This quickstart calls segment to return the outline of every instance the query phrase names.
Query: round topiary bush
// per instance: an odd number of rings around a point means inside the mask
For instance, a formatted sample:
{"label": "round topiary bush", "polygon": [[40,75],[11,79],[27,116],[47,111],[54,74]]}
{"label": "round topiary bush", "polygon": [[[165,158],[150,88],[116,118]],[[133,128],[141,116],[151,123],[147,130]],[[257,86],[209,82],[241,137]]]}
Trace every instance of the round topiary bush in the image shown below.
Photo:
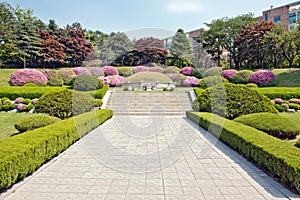
{"label": "round topiary bush", "polygon": [[91,111],[94,106],[94,98],[90,95],[86,93],[73,91],[69,90],[64,90],[62,91],[47,93],[41,96],[37,102],[36,101],[35,108],[36,112],[48,114],[48,115],[57,117],[61,119],[65,119],[82,113]]}
{"label": "round topiary bush", "polygon": [[149,70],[149,68],[145,66],[138,66],[133,68],[133,72],[134,74],[144,72],[148,72]]}
{"label": "round topiary bush", "polygon": [[249,79],[249,83],[254,83],[261,87],[274,86],[276,85],[276,81],[277,79],[275,74],[270,71],[266,70],[260,70],[251,74],[251,75]]}
{"label": "round topiary bush", "polygon": [[47,77],[48,81],[48,85],[53,86],[62,86],[64,82],[63,78],[61,76],[57,71],[47,69],[45,70],[41,70],[42,73]]}
{"label": "round topiary bush", "polygon": [[240,70],[242,71],[238,71],[231,80],[233,83],[240,84],[247,84],[249,80],[249,79],[253,72],[250,70]]}
{"label": "round topiary bush", "polygon": [[300,132],[299,126],[293,122],[277,114],[269,113],[254,113],[256,114],[251,114],[243,116],[237,117],[239,118],[234,119],[234,121],[253,127],[257,129],[265,132],[271,135],[281,139],[292,139],[296,137]]}
{"label": "round topiary bush", "polygon": [[254,90],[248,88],[245,86],[232,84],[228,84],[223,85],[219,85],[212,87],[210,87],[200,92],[200,94],[197,94],[197,101],[199,102],[199,106],[198,110],[205,112],[212,112],[220,115],[225,117],[229,119],[233,119],[242,115],[264,112],[277,113],[277,111],[268,98],[262,94]]}
{"label": "round topiary bush", "polygon": [[170,79],[171,77],[171,79],[176,85],[177,86],[183,86],[183,83],[186,78],[186,76],[182,74],[166,74]]}
{"label": "round topiary bush", "polygon": [[227,80],[231,80],[238,71],[234,69],[230,69],[228,70],[224,70],[221,74],[221,76],[227,79]]}
{"label": "round topiary bush", "polygon": [[180,73],[180,68],[179,68],[175,66],[170,66],[166,68],[163,73],[166,74],[176,74]]}
{"label": "round topiary bush", "polygon": [[300,109],[300,105],[295,103],[290,103],[288,104],[289,108],[289,109],[293,109],[298,110]]}
{"label": "round topiary bush", "polygon": [[46,85],[48,80],[46,76],[41,72],[37,70],[33,69],[21,69],[12,73],[9,81],[10,85],[15,86],[22,86],[28,83],[33,83],[37,85]]}
{"label": "round topiary bush", "polygon": [[57,122],[61,120],[59,118],[43,114],[44,115],[39,115],[41,114],[37,115],[36,115],[25,118],[15,124],[15,128],[21,133],[31,130],[32,130],[49,125]]}
{"label": "round topiary bush", "polygon": [[209,76],[211,77],[206,77],[202,79],[199,80],[198,87],[205,89],[209,87],[215,86],[217,85],[229,83],[228,80],[222,77],[216,76]]}
{"label": "round topiary bush", "polygon": [[96,76],[94,77],[104,76],[104,69],[100,67],[94,67],[87,69],[90,71],[91,75]]}
{"label": "round topiary bush", "polygon": [[182,74],[188,76],[192,76],[195,70],[193,67],[185,67],[179,72]]}
{"label": "round topiary bush", "polygon": [[91,91],[95,90],[100,89],[103,87],[103,83],[96,77],[91,75],[83,74],[79,75],[75,76],[70,83],[73,89],[80,91]]}
{"label": "round topiary bush", "polygon": [[81,67],[76,67],[72,69],[73,71],[73,73],[74,71],[76,75],[84,74],[91,75],[91,73],[87,68]]}
{"label": "round topiary bush", "polygon": [[220,67],[212,67],[208,69],[207,69],[205,73],[204,72],[204,77],[215,76],[221,76],[222,70],[222,68]]}
{"label": "round topiary bush", "polygon": [[186,86],[192,86],[190,87],[198,86],[199,79],[195,77],[188,77],[183,81],[183,85]]}
{"label": "round topiary bush", "polygon": [[108,66],[104,66],[103,68],[105,76],[112,76],[120,74],[119,73],[116,67]]}
{"label": "round topiary bush", "polygon": [[117,69],[120,76],[127,77],[131,76],[133,73],[133,67],[118,67]]}
{"label": "round topiary bush", "polygon": [[94,102],[94,106],[97,107],[101,107],[103,103],[104,102],[100,99],[95,99]]}
{"label": "round topiary bush", "polygon": [[58,71],[58,72],[61,76],[65,85],[70,85],[71,80],[75,77],[76,77],[76,73],[71,70],[62,70],[64,69]]}

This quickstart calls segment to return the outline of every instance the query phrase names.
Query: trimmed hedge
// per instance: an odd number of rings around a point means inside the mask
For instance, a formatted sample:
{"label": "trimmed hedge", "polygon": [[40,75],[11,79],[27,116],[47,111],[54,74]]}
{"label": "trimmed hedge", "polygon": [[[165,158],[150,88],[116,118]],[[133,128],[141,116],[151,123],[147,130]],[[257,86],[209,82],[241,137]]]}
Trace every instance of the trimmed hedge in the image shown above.
{"label": "trimmed hedge", "polygon": [[198,87],[201,88],[205,89],[209,87],[215,86],[217,85],[229,83],[229,81],[223,77],[221,76],[208,76],[210,77],[206,77],[199,80]]}
{"label": "trimmed hedge", "polygon": [[15,124],[15,128],[21,133],[31,130],[32,130],[49,125],[57,122],[61,120],[60,119],[52,116],[46,115],[35,115],[23,119],[18,122]]}
{"label": "trimmed hedge", "polygon": [[271,135],[281,139],[293,139],[300,133],[300,129],[298,125],[295,123],[277,114],[269,113],[256,113],[252,114],[241,116],[233,120],[236,122],[244,124],[265,132]]}
{"label": "trimmed hedge", "polygon": [[[291,188],[293,188],[300,192],[300,163],[299,159],[300,155],[300,149],[289,144],[284,141],[282,141],[254,128],[232,121],[228,120],[216,115],[209,113],[196,113],[187,111],[187,117],[207,130],[208,130],[222,141],[242,154],[246,159],[259,165],[268,170],[272,174],[280,179],[280,181]],[[221,135],[217,134],[222,131]],[[214,121],[211,120],[213,116]]]}
{"label": "trimmed hedge", "polygon": [[99,89],[100,89],[103,87],[103,83],[96,77],[91,75],[84,74],[80,74],[73,78],[70,82],[71,87],[75,90],[82,91],[93,91]]}
{"label": "trimmed hedge", "polygon": [[[0,140],[0,189],[2,190],[8,188],[13,184],[31,174],[44,163],[49,160],[58,155],[65,150],[76,141],[89,132],[112,117],[113,112],[110,110],[98,110],[96,111],[87,113],[52,124],[48,126],[33,130],[15,136]],[[73,122],[76,121],[76,124]]]}
{"label": "trimmed hedge", "polygon": [[300,98],[300,88],[296,88],[278,87],[269,87],[265,88],[251,88],[265,95],[271,99],[280,98],[284,100],[289,100],[293,98]]}
{"label": "trimmed hedge", "polygon": [[89,91],[88,93],[96,99],[103,99],[103,98],[108,90],[109,90],[109,87],[107,86],[103,86],[102,88],[95,91]]}
{"label": "trimmed hedge", "polygon": [[0,87],[0,98],[2,98],[6,97],[10,99],[15,99],[19,97],[27,98],[32,99],[41,97],[44,94],[50,92],[55,92],[62,91],[68,89],[65,87],[35,87],[17,86],[6,86],[4,87]]}

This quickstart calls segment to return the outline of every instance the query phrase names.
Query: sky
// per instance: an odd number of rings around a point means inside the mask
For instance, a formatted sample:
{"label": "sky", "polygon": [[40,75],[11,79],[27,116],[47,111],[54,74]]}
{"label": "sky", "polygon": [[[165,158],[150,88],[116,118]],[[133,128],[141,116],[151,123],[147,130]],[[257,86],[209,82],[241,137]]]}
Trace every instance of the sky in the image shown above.
{"label": "sky", "polygon": [[212,20],[224,17],[233,17],[251,12],[256,16],[260,16],[263,10],[267,10],[272,6],[276,7],[288,4],[295,1],[281,0],[214,0],[104,0],[14,0],[7,0],[7,2],[14,6],[18,5],[22,8],[31,9],[34,11],[34,15],[38,17],[46,23],[53,18],[59,26],[63,27],[74,22],[79,22],[85,28],[89,30],[99,30],[106,33],[115,32],[129,32],[134,35],[137,32],[153,32],[159,35],[165,34],[169,35],[174,32],[179,28],[183,28],[186,32],[205,27],[204,23],[210,23]]}

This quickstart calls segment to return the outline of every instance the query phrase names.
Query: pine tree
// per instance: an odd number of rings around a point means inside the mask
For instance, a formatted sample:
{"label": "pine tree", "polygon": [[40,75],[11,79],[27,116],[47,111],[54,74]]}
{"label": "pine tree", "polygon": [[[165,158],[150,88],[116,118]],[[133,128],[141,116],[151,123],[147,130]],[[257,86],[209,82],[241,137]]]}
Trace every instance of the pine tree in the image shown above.
{"label": "pine tree", "polygon": [[170,51],[171,55],[176,58],[180,58],[181,59],[190,61],[192,57],[192,47],[187,36],[186,35],[183,29],[178,29],[178,30],[173,39],[171,44]]}

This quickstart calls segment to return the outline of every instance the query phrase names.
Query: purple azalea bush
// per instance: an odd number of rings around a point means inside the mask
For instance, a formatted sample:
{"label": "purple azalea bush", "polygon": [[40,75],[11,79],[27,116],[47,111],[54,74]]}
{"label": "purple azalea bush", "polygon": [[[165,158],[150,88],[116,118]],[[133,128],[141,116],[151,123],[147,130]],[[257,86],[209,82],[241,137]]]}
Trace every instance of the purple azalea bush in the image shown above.
{"label": "purple azalea bush", "polygon": [[145,66],[138,66],[133,68],[133,73],[135,74],[136,73],[145,72],[149,71],[149,68]]}
{"label": "purple azalea bush", "polygon": [[274,100],[275,104],[282,104],[284,102],[281,98],[277,98]]}
{"label": "purple azalea bush", "polygon": [[294,99],[290,99],[289,102],[292,103],[300,104],[300,99],[298,99],[292,98]]}
{"label": "purple azalea bush", "polygon": [[110,66],[104,66],[103,69],[105,76],[112,76],[120,74],[119,73],[116,67]]}
{"label": "purple azalea bush", "polygon": [[76,75],[83,74],[91,75],[91,72],[87,69],[83,67],[76,67],[72,69],[73,71],[73,73],[74,71]]}
{"label": "purple azalea bush", "polygon": [[23,103],[24,99],[25,98],[17,97],[19,98],[15,99],[15,103],[20,104],[18,103]]}
{"label": "purple azalea bush", "polygon": [[125,81],[125,80],[122,76],[116,75],[112,76],[108,76],[105,78],[108,78],[109,82],[109,86],[114,87],[114,86],[118,86],[124,83]]}
{"label": "purple azalea bush", "polygon": [[76,77],[76,73],[74,71],[70,70],[66,70],[62,69],[63,70],[59,70],[58,72],[62,78],[64,82],[64,84],[68,85],[73,78]]}
{"label": "purple azalea bush", "polygon": [[21,103],[17,105],[17,109],[19,112],[23,112],[26,111],[27,105]]}
{"label": "purple azalea bush", "polygon": [[183,85],[186,86],[197,86],[199,81],[199,79],[195,77],[188,77],[183,81]]}
{"label": "purple azalea bush", "polygon": [[88,69],[92,75],[96,77],[103,76],[104,76],[104,69],[100,67],[93,67]]}
{"label": "purple azalea bush", "polygon": [[34,105],[38,100],[38,98],[35,98],[31,100],[31,103]]}
{"label": "purple azalea bush", "polygon": [[225,70],[221,73],[221,77],[222,76],[227,79],[232,79],[234,76],[238,71],[234,69],[228,69],[230,70]]}
{"label": "purple azalea bush", "polygon": [[275,86],[276,84],[276,79],[277,79],[275,75],[271,71],[265,70],[259,70],[253,73],[252,74],[249,79],[249,83],[254,83],[258,85],[259,86]]}
{"label": "purple azalea bush", "polygon": [[41,72],[37,70],[33,69],[21,69],[12,73],[9,81],[12,86],[22,86],[26,84],[27,83],[33,83],[39,85],[46,85],[48,80],[46,76]]}
{"label": "purple azalea bush", "polygon": [[110,79],[107,77],[101,76],[97,78],[105,85],[108,86],[110,85]]}
{"label": "purple azalea bush", "polygon": [[194,71],[194,68],[192,67],[185,67],[179,72],[184,75],[189,76],[193,75]]}
{"label": "purple azalea bush", "polygon": [[165,70],[161,67],[150,67],[149,70],[151,72],[156,72],[163,73],[164,71]]}

